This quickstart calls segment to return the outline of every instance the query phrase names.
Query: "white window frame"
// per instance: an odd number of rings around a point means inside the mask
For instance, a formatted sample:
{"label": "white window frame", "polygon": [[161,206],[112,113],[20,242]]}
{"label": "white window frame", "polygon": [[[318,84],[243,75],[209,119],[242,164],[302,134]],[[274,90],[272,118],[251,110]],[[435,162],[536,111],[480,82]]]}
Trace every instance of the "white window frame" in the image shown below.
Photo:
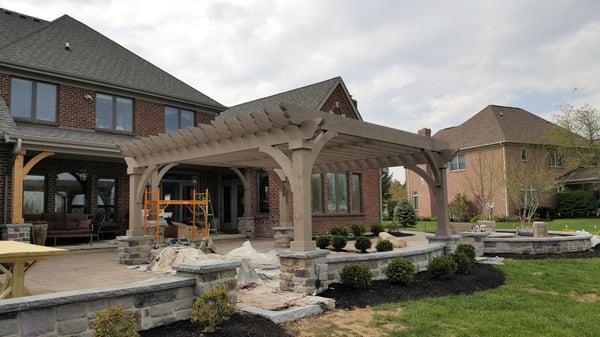
{"label": "white window frame", "polygon": [[417,211],[419,208],[419,196],[418,191],[413,191],[412,194],[412,201],[414,210]]}
{"label": "white window frame", "polygon": [[561,153],[557,150],[551,150],[549,154],[549,167],[554,168],[562,168],[563,166],[563,157]]}
{"label": "white window frame", "polygon": [[[465,154],[456,154],[452,159],[450,163],[450,171],[455,172],[460,171],[464,171],[466,168]],[[461,162],[460,158],[462,158],[462,162]],[[462,167],[461,166],[462,163]]]}

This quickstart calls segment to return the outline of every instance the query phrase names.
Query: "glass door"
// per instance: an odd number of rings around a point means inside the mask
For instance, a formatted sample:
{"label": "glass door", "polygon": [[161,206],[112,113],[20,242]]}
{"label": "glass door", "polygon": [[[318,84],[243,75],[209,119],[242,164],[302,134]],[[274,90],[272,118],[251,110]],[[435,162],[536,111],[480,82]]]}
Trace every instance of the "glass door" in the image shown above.
{"label": "glass door", "polygon": [[225,233],[238,233],[238,223],[237,218],[243,214],[243,188],[238,186],[240,181],[234,180],[229,181],[224,181],[222,184],[222,213],[221,220],[222,218],[221,231]]}

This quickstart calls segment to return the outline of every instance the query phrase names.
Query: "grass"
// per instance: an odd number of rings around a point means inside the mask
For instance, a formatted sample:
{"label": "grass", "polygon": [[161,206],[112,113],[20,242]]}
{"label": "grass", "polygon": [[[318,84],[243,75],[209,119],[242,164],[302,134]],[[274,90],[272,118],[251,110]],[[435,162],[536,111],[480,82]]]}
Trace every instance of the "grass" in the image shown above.
{"label": "grass", "polygon": [[[438,336],[442,337],[461,336],[488,336],[492,337],[517,336],[599,336],[597,320],[600,314],[600,259],[578,259],[576,260],[543,260],[507,261],[505,265],[499,267],[507,274],[507,283],[500,288],[471,295],[434,298],[377,307],[372,322],[383,329],[384,335],[395,336]],[[402,326],[403,329],[386,330],[385,326]]]}
{"label": "grass", "polygon": [[[566,218],[564,219],[557,219],[549,222],[549,230],[556,231],[566,231],[585,230],[591,233],[598,233],[600,230],[600,218]],[[434,221],[419,221],[416,227],[406,227],[401,229],[434,233],[438,227]],[[520,223],[515,222],[497,222],[495,227],[503,229],[512,229],[520,227]],[[389,224],[389,221],[384,222]]]}

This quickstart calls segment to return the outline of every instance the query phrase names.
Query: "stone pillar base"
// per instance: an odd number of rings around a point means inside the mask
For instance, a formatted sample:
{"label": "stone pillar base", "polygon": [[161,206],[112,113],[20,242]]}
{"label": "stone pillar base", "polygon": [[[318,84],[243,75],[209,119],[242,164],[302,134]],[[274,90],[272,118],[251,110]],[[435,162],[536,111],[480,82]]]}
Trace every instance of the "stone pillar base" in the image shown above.
{"label": "stone pillar base", "polygon": [[535,221],[537,222],[533,222],[533,237],[537,238],[544,237],[548,237],[549,235],[548,228],[548,224],[545,222],[539,222]]}
{"label": "stone pillar base", "polygon": [[253,238],[255,234],[255,227],[254,218],[252,217],[238,217],[238,227],[240,234],[244,234],[246,238]]}
{"label": "stone pillar base", "polygon": [[461,232],[462,238],[459,242],[464,243],[474,246],[475,250],[476,256],[484,256],[484,244],[483,239],[487,238],[492,232]]}
{"label": "stone pillar base", "polygon": [[194,294],[196,296],[216,288],[223,287],[228,290],[230,303],[235,306],[237,302],[237,273],[236,268],[241,267],[241,263],[237,261],[207,260],[202,261],[178,264],[173,267],[176,271],[176,276],[188,277],[196,279]]}
{"label": "stone pillar base", "polygon": [[274,247],[277,248],[290,248],[290,243],[293,239],[293,235],[294,228],[292,227],[285,226],[283,227],[273,227],[274,235]]}
{"label": "stone pillar base", "polygon": [[29,243],[31,240],[31,236],[32,224],[28,223],[23,224],[0,224],[0,240],[9,240]]}
{"label": "stone pillar base", "polygon": [[460,235],[439,236],[435,235],[437,236],[428,236],[427,238],[430,244],[431,243],[445,243],[444,252],[445,255],[449,255],[454,253],[461,237]]}
{"label": "stone pillar base", "polygon": [[118,236],[117,240],[119,244],[118,250],[119,254],[119,263],[127,265],[149,264],[151,260],[151,253],[153,242],[153,236]]}
{"label": "stone pillar base", "polygon": [[289,291],[304,294],[313,294],[325,290],[322,285],[327,279],[328,268],[326,260],[329,251],[320,249],[307,252],[300,252],[288,250],[280,251],[279,256],[281,266],[280,283],[280,289],[284,291]]}

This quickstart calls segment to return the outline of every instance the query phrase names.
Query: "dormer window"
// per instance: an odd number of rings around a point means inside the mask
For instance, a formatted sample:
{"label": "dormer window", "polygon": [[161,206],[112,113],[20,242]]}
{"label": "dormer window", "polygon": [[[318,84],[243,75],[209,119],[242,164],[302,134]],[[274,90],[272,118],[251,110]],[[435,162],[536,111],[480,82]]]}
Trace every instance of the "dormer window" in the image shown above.
{"label": "dormer window", "polygon": [[11,114],[15,117],[53,122],[56,120],[57,102],[57,85],[43,82],[18,78],[11,78],[10,110]]}
{"label": "dormer window", "polygon": [[194,113],[193,111],[166,106],[165,109],[165,132],[169,133],[180,129],[190,128],[194,127]]}

